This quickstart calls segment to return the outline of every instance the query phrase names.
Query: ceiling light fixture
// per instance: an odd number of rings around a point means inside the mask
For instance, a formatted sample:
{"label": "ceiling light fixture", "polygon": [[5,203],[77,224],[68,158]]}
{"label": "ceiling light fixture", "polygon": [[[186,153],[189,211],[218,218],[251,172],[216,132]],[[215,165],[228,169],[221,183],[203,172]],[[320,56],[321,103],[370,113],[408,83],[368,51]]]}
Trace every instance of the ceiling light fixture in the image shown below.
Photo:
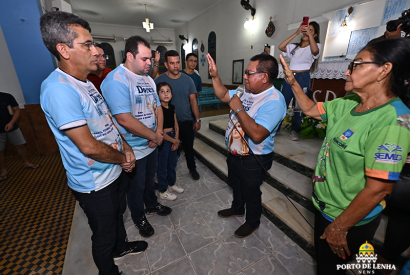
{"label": "ceiling light fixture", "polygon": [[143,26],[144,29],[145,27],[146,31],[146,32],[150,32],[151,29],[154,29],[154,24],[149,22],[149,19],[147,15],[147,7],[146,9],[147,4],[145,4],[145,8],[146,14],[145,22],[142,22]]}
{"label": "ceiling light fixture", "polygon": [[254,24],[253,19],[251,20],[248,19],[250,18],[246,18],[246,20],[244,24],[244,28],[247,30],[252,29]]}

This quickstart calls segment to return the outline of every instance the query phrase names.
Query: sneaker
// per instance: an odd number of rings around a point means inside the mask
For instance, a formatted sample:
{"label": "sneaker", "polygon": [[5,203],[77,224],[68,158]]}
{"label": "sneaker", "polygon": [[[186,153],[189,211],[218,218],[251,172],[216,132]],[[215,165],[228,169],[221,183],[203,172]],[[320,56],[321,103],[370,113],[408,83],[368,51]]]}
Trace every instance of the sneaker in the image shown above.
{"label": "sneaker", "polygon": [[164,200],[168,200],[173,201],[177,199],[177,196],[174,194],[168,191],[167,191],[163,193],[160,193],[160,199]]}
{"label": "sneaker", "polygon": [[196,170],[197,169],[192,169],[194,170],[190,170],[190,173],[193,179],[195,180],[199,180],[200,176]]}
{"label": "sneaker", "polygon": [[[147,249],[148,245],[148,243],[144,241],[135,241],[131,242],[126,242],[126,246],[125,250],[121,253],[117,254],[118,253],[113,253],[113,257],[114,261],[116,261],[128,255],[134,255],[139,254]],[[125,273],[121,273],[119,274],[123,274]]]}
{"label": "sneaker", "polygon": [[163,205],[159,203],[154,208],[146,209],[145,212],[147,214],[151,214],[155,213],[161,216],[165,216],[169,215],[172,211],[173,210],[169,207]]}
{"label": "sneaker", "polygon": [[155,231],[146,218],[144,214],[143,218],[138,221],[135,225],[138,228],[139,232],[139,233],[142,237],[147,238],[153,235]]}
{"label": "sneaker", "polygon": [[295,131],[292,130],[290,133],[290,139],[293,141],[298,141],[299,139],[299,134]]}
{"label": "sneaker", "polygon": [[176,184],[172,185],[174,186],[169,186],[169,188],[170,190],[175,192],[178,193],[183,193],[184,191],[184,189]]}
{"label": "sneaker", "polygon": [[245,214],[241,214],[239,215],[235,214],[232,208],[228,208],[230,209],[226,209],[218,211],[218,216],[222,217],[223,218],[227,218],[232,216],[243,217],[244,215]]}
{"label": "sneaker", "polygon": [[248,236],[254,232],[255,230],[259,228],[259,226],[255,228],[252,227],[245,223],[241,226],[235,231],[234,235],[239,238],[244,238]]}

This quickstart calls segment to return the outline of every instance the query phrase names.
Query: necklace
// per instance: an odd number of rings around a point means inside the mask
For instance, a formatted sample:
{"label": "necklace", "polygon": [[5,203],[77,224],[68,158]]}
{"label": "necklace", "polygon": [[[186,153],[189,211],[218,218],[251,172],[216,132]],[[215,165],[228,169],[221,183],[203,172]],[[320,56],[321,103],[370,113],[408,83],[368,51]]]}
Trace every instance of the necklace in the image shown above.
{"label": "necklace", "polygon": [[394,98],[388,98],[387,101],[386,101],[381,104],[373,104],[363,111],[357,111],[355,112],[360,113],[368,111],[373,108],[376,107],[381,106],[385,104],[391,100],[392,99]]}

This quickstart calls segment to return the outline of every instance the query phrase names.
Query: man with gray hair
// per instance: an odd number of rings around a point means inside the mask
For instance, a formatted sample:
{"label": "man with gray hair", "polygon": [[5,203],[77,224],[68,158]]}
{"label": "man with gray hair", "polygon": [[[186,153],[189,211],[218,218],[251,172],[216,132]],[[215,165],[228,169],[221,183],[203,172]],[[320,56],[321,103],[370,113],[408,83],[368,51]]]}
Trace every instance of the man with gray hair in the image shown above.
{"label": "man with gray hair", "polygon": [[49,125],[57,141],[64,166],[67,172],[68,184],[86,215],[92,232],[92,254],[100,275],[114,275],[121,274],[113,261],[128,255],[138,254],[146,250],[148,244],[144,241],[126,242],[126,233],[123,221],[123,214],[126,209],[125,193],[128,187],[128,180],[124,172],[131,172],[135,165],[135,158],[132,149],[123,139],[114,124],[106,103],[93,84],[86,79],[88,74],[97,69],[98,54],[90,33],[91,29],[86,21],[71,13],[59,12],[50,12],[43,15],[40,20],[40,24],[43,41],[48,49],[58,59],[58,68],[50,74],[41,86],[40,102]]}

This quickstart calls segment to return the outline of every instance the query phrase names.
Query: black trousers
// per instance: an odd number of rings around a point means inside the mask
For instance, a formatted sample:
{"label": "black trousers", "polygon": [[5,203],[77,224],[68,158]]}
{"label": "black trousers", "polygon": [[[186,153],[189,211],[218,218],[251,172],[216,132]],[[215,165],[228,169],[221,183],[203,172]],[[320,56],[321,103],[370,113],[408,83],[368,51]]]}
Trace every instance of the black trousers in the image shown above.
{"label": "black trousers", "polygon": [[194,133],[192,120],[190,120],[186,121],[178,122],[179,130],[179,138],[181,141],[183,145],[185,153],[186,163],[189,170],[195,170],[196,168],[194,157],[193,143],[194,137],[193,135]]}
{"label": "black trousers", "polygon": [[265,169],[263,169],[259,163],[255,160],[254,156],[237,157],[231,154],[230,153],[227,159],[228,171],[228,181],[233,190],[233,199],[231,208],[233,209],[236,214],[240,215],[245,213],[245,206],[246,208],[246,223],[254,228],[259,227],[262,208],[262,204],[260,187],[263,181],[266,171],[270,169],[273,161],[273,153],[266,155],[260,155],[256,156],[262,164]]}
{"label": "black trousers", "polygon": [[325,229],[331,222],[324,218],[320,211],[316,210],[315,213],[315,230],[314,234],[315,252],[317,264],[317,275],[341,274],[345,275],[347,270],[337,270],[336,266],[339,265],[346,264],[357,257],[356,256],[361,245],[368,241],[372,240],[381,220],[381,214],[379,216],[369,223],[361,226],[355,226],[348,230],[347,240],[348,246],[351,253],[345,260],[334,254],[326,240],[327,239],[320,239]]}
{"label": "black trousers", "polygon": [[123,171],[117,180],[106,187],[98,191],[89,193],[82,193],[72,190],[75,197],[79,202],[80,206],[84,211],[88,219],[88,222],[92,231],[92,253],[94,261],[99,271],[99,275],[119,275],[118,267],[114,263],[112,252],[121,252],[125,250],[126,233],[123,220],[123,214],[126,209],[126,193],[128,186],[128,179]]}

